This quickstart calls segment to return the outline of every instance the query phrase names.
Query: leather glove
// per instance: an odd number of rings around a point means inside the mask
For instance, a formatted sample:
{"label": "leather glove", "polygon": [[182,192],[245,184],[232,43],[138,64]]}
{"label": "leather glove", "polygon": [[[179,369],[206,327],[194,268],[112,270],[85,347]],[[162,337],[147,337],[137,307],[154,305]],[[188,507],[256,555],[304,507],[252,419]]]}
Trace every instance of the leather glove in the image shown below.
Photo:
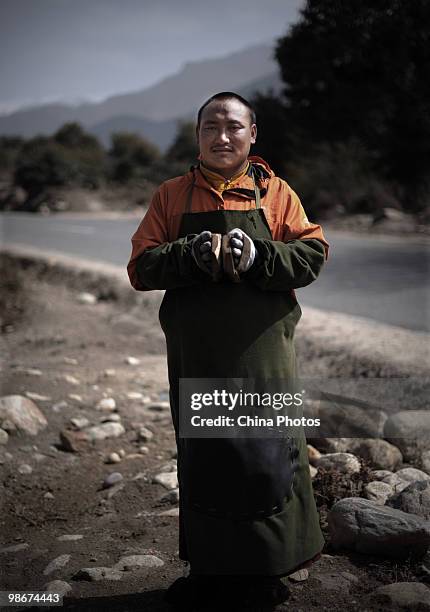
{"label": "leather glove", "polygon": [[192,253],[193,257],[200,269],[201,269],[208,274],[212,274],[211,265],[211,256],[212,234],[211,232],[206,230],[197,235],[192,241]]}
{"label": "leather glove", "polygon": [[235,228],[228,233],[229,241],[236,270],[239,274],[247,271],[253,264],[257,256],[257,252],[253,240],[242,230],[238,228]]}

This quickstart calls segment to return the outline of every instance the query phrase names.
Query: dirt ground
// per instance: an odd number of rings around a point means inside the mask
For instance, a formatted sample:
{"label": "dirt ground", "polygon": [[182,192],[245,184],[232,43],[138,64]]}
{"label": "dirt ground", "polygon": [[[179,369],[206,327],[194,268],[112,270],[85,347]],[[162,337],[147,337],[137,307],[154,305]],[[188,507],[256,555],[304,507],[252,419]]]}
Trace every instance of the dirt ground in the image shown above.
{"label": "dirt ground", "polygon": [[[101,610],[110,612],[169,611],[162,595],[169,584],[184,572],[185,564],[178,557],[178,531],[177,504],[159,500],[168,492],[161,484],[153,484],[152,479],[175,455],[175,445],[167,399],[168,388],[164,338],[159,327],[156,308],[125,304],[111,299],[100,299],[94,304],[79,303],[79,291],[58,283],[50,283],[39,273],[14,269],[9,266],[4,271],[1,292],[3,361],[1,395],[26,395],[29,391],[49,399],[34,399],[48,421],[48,426],[36,436],[10,435],[7,445],[0,446],[1,547],[25,543],[29,546],[19,551],[0,555],[2,565],[1,590],[41,590],[52,580],[65,580],[73,589],[64,600],[64,609],[79,612]],[[386,561],[367,556],[338,554],[331,551],[327,527],[322,515],[322,525],[327,541],[323,556],[310,570],[310,577],[305,583],[289,583],[292,593],[287,604],[278,606],[277,610],[350,611],[381,609],[366,603],[376,587],[393,582],[419,580],[418,565],[406,562]],[[96,408],[97,402],[106,397],[114,397],[125,433],[116,438],[82,444],[78,452],[67,452],[60,443],[60,431],[75,429],[69,419],[85,417],[94,426],[109,414]],[[123,555],[153,554],[164,562],[163,566],[125,571],[121,580],[88,581],[76,578],[79,569],[98,566],[112,567]],[[333,355],[312,352],[315,347],[299,341],[300,360],[312,372],[313,363],[333,362]],[[122,487],[101,488],[105,477],[114,471],[123,475]],[[60,555],[72,555],[66,564],[48,575],[43,573],[48,564]],[[137,434],[140,425],[145,425],[155,436],[148,442],[138,441]],[[105,463],[111,451],[125,455],[118,464]],[[66,541],[57,539],[64,535],[82,535],[80,539]],[[148,409],[149,401],[159,403],[159,409]],[[128,364],[127,357],[136,357],[140,362]]]}

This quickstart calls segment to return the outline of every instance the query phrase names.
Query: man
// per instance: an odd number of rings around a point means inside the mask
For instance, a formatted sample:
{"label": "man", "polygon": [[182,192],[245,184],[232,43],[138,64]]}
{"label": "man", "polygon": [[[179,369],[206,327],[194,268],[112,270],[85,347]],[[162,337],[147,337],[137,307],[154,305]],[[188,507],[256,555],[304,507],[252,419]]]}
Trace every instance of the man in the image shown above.
{"label": "man", "polygon": [[[220,92],[207,100],[199,110],[196,131],[200,152],[198,165],[182,176],[164,182],[156,192],[146,214],[132,238],[132,252],[128,267],[129,280],[136,290],[166,289],[160,312],[160,322],[166,337],[172,416],[178,450],[178,475],[180,490],[180,521],[179,528],[180,558],[190,562],[190,577],[178,579],[168,590],[167,600],[190,608],[208,595],[208,588],[217,584],[223,592],[227,584],[239,598],[252,592],[252,600],[275,604],[287,598],[289,589],[279,580],[318,558],[323,544],[309,473],[305,438],[297,438],[289,448],[267,441],[256,445],[212,439],[195,440],[179,437],[179,378],[285,379],[295,377],[294,329],[302,314],[293,290],[315,281],[329,251],[320,226],[309,222],[298,197],[285,181],[278,178],[262,158],[248,155],[257,135],[255,113],[247,101],[233,92]],[[221,254],[215,237],[223,236]]]}

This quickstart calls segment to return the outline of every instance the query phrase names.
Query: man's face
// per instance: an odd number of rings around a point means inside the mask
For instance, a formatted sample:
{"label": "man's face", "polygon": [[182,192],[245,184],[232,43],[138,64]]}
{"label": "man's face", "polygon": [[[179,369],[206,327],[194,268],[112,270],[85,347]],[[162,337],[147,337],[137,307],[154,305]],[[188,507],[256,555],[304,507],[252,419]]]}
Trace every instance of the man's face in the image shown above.
{"label": "man's face", "polygon": [[196,134],[202,161],[204,165],[228,178],[234,174],[242,168],[248,157],[251,144],[255,143],[257,130],[256,125],[251,123],[250,114],[248,108],[235,98],[225,100],[214,100],[205,107],[202,112],[200,125],[196,129]]}

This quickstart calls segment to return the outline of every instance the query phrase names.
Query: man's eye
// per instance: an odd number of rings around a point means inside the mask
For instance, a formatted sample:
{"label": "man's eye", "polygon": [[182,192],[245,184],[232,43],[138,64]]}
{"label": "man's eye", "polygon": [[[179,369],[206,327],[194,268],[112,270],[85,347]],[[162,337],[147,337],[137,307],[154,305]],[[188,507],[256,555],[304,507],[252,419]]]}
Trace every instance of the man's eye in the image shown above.
{"label": "man's eye", "polygon": [[203,129],[205,129],[205,131],[210,131],[216,129],[212,126],[207,126]]}

